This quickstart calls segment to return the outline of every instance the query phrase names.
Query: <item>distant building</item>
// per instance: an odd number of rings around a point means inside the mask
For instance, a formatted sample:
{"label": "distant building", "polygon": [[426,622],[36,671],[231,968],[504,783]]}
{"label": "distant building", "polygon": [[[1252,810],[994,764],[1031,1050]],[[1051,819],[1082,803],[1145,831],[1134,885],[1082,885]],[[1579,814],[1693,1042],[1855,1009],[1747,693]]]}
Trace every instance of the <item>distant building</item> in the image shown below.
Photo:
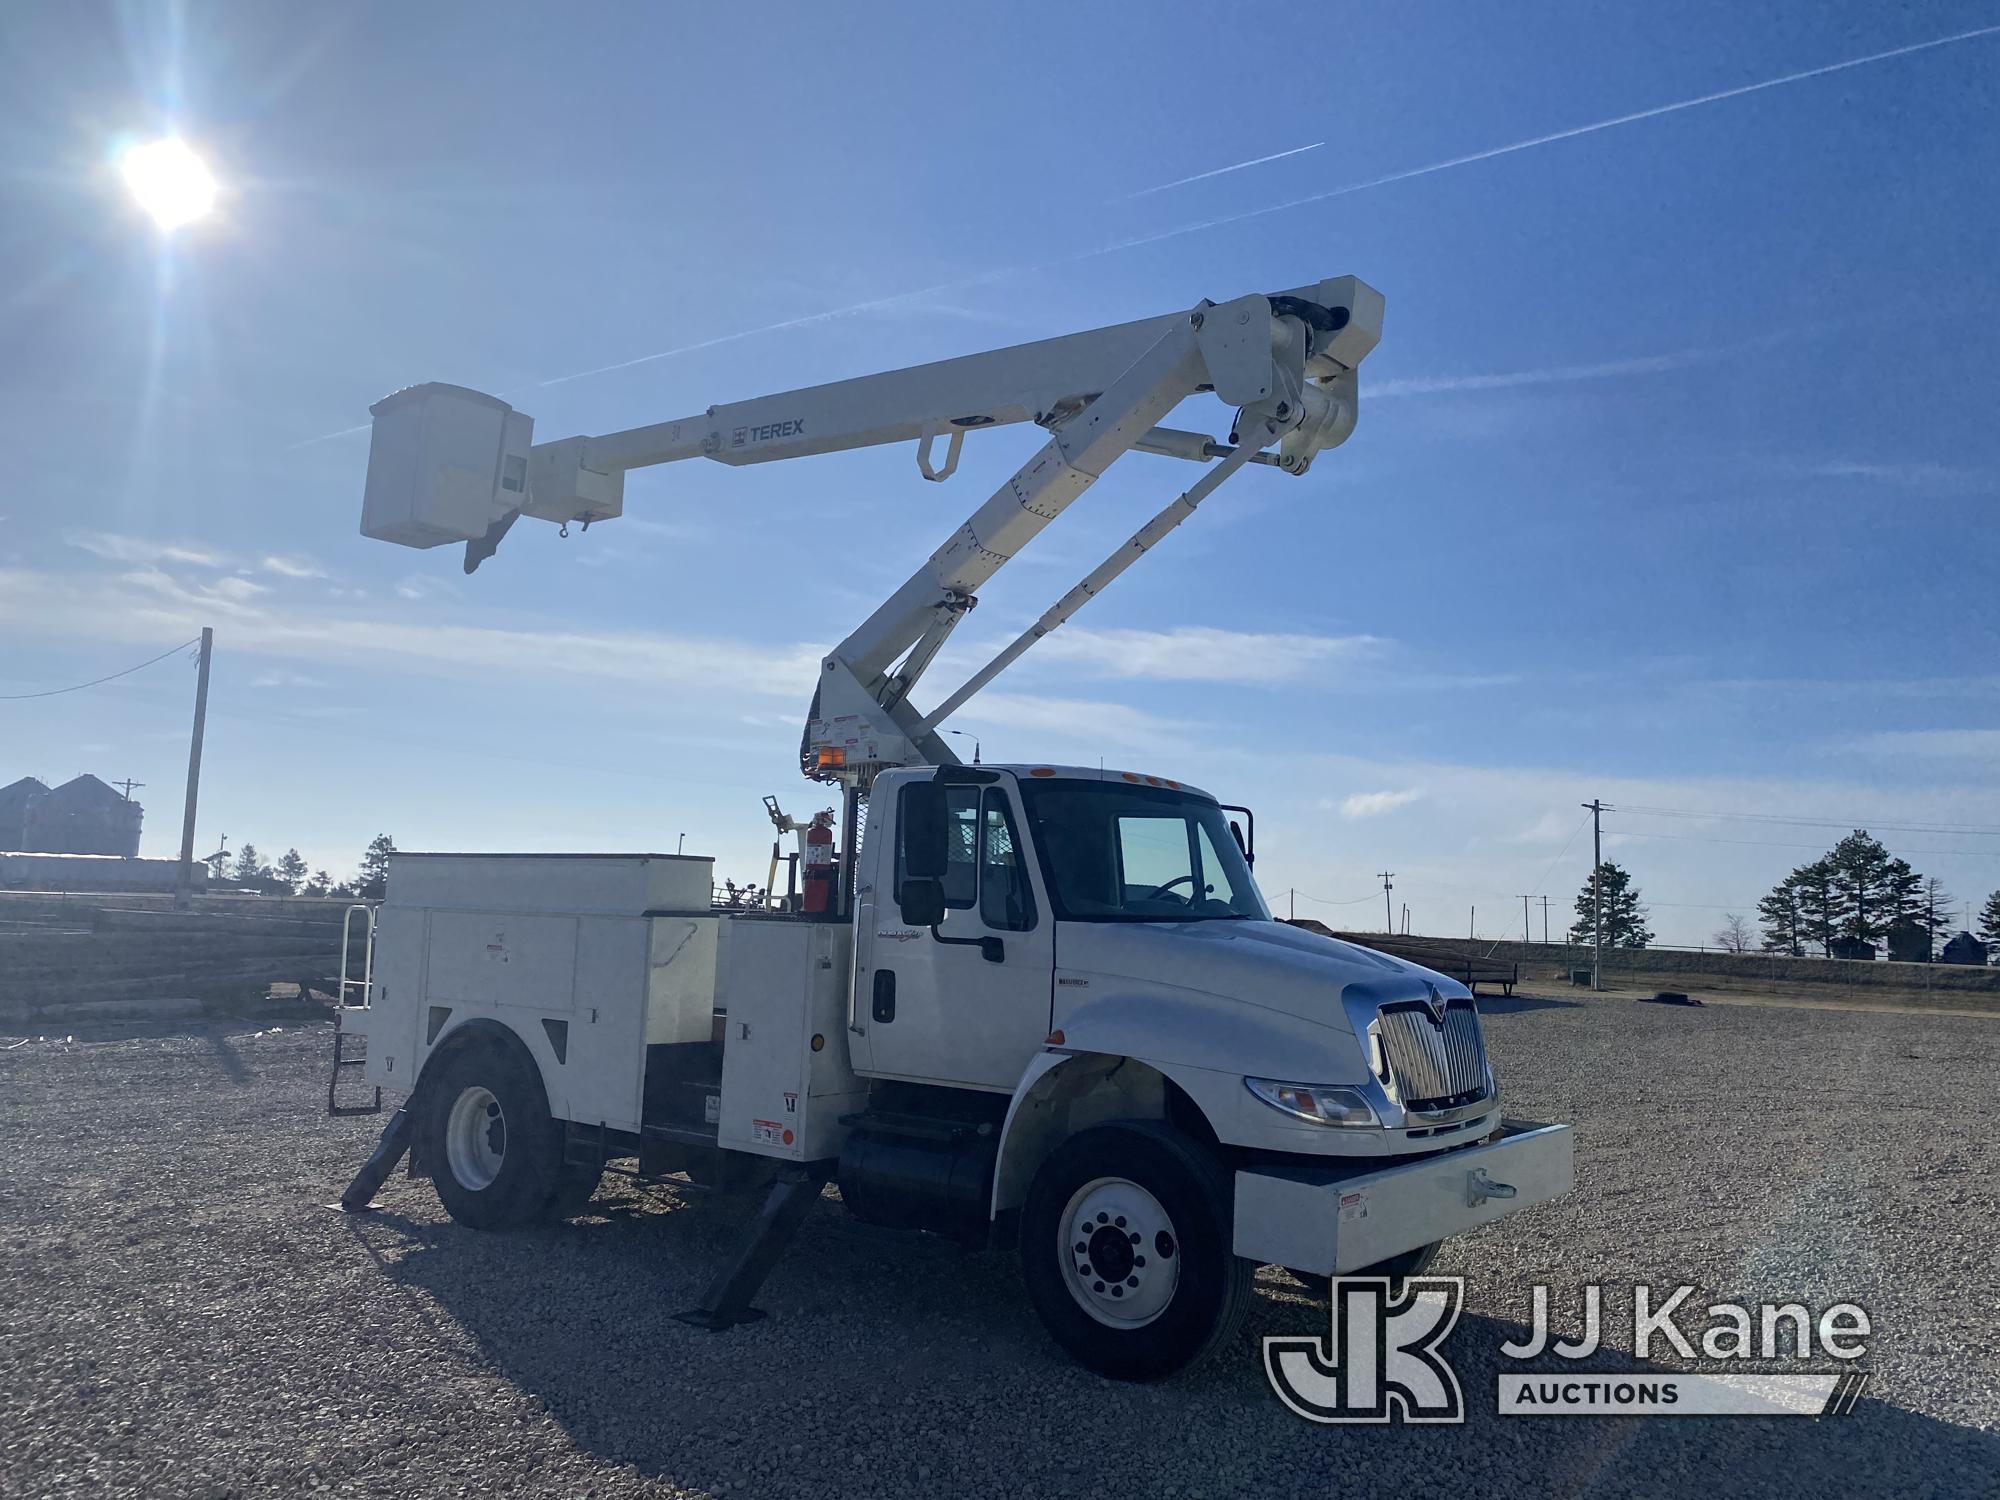
{"label": "distant building", "polygon": [[28,815],[32,807],[48,794],[49,788],[35,777],[24,777],[0,789],[0,850],[19,850],[27,848]]}
{"label": "distant building", "polygon": [[0,849],[26,852],[137,857],[144,809],[94,775],[83,774],[52,789],[31,776],[0,789]]}
{"label": "distant building", "polygon": [[1962,931],[1944,945],[1940,959],[1941,963],[1970,966],[1983,966],[1987,964],[1989,955],[1987,945],[1968,932]]}
{"label": "distant building", "polygon": [[1932,961],[1932,940],[1930,932],[1921,924],[1911,919],[1902,918],[1892,923],[1887,933],[1888,954],[1891,961],[1920,963]]}
{"label": "distant building", "polygon": [[1878,949],[1875,944],[1851,937],[1835,938],[1830,945],[1831,957],[1838,959],[1861,961],[1874,961],[1878,956]]}
{"label": "distant building", "polygon": [[[142,858],[43,853],[0,852],[0,890],[79,892],[173,892],[176,888],[179,865],[178,859]],[[209,884],[209,870],[197,861],[191,871],[193,887],[200,890]]]}

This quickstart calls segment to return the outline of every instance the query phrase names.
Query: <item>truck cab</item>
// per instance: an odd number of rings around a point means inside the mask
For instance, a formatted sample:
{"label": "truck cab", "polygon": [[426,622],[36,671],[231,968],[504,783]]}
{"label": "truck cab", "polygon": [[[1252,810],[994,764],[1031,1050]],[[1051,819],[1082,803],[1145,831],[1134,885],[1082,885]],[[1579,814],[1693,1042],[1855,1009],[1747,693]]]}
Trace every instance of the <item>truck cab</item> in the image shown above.
{"label": "truck cab", "polygon": [[[878,780],[854,882],[856,1012],[850,1045],[856,1071],[877,1078],[1013,1094],[1036,1057],[1054,1048],[1116,1053],[1161,1070],[1197,1101],[1219,1140],[1242,1147],[1315,1156],[1389,1155],[1434,1149],[1442,1139],[1490,1126],[1500,1104],[1471,993],[1462,985],[1381,953],[1326,939],[1273,920],[1252,878],[1251,816],[1177,780],[1117,769],[1009,765],[892,771]],[[1304,1082],[1341,1116],[1330,1131],[1271,1100],[1271,1089]]]}

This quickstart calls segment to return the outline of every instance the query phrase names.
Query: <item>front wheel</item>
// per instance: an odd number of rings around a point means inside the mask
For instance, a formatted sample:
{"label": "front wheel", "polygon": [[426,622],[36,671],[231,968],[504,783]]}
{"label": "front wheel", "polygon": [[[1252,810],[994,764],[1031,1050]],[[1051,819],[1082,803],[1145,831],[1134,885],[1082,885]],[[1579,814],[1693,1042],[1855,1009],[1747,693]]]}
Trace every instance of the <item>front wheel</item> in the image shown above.
{"label": "front wheel", "polygon": [[1201,1146],[1156,1121],[1129,1121],[1094,1127],[1067,1140],[1040,1168],[1030,1188],[1021,1223],[1023,1273],[1030,1299],[1050,1334],[1079,1362],[1102,1375],[1129,1380],[1157,1380],[1196,1364],[1236,1334],[1249,1307],[1252,1267],[1233,1253],[1233,1204],[1228,1175]]}

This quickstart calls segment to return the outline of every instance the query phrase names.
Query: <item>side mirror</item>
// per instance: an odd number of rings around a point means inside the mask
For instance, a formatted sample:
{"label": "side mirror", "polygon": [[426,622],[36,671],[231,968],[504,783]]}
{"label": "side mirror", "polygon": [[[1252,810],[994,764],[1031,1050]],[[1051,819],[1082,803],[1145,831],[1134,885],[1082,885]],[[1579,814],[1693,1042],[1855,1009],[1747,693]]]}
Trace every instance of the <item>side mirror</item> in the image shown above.
{"label": "side mirror", "polygon": [[898,893],[898,902],[902,922],[919,927],[931,927],[943,922],[946,912],[943,882],[936,878],[910,878],[903,882]]}
{"label": "side mirror", "polygon": [[[1240,812],[1243,816],[1243,824],[1234,819],[1228,820],[1228,827],[1233,839],[1243,854],[1247,865],[1254,868],[1255,860],[1255,824],[1254,815],[1249,808],[1239,805],[1221,804],[1222,810],[1226,812]],[[1247,839],[1244,831],[1246,823],[1248,828]]]}
{"label": "side mirror", "polygon": [[900,809],[903,867],[907,877],[903,890],[907,892],[910,885],[924,880],[940,887],[947,870],[948,844],[947,810],[944,785],[934,780],[906,785],[901,794]]}

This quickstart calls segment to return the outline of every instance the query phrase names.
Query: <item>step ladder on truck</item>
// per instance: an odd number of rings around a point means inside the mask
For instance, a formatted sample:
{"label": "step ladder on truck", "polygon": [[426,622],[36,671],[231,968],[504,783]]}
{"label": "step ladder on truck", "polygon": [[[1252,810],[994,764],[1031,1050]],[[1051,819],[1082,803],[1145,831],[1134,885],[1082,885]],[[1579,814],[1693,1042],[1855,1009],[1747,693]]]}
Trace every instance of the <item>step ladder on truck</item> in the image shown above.
{"label": "step ladder on truck", "polygon": [[[1153,769],[959,763],[942,723],[1037,640],[1059,627],[1246,465],[1300,475],[1355,428],[1359,365],[1381,336],[1382,297],[1355,277],[1340,277],[1044,341],[735,403],[639,429],[535,443],[532,419],[495,397],[440,384],[405,389],[375,405],[362,531],[410,547],[463,542],[470,573],[523,516],[557,525],[616,521],[628,470],[699,457],[736,467],[911,440],[927,480],[951,475],[970,431],[1034,422],[1047,438],[873,613],[820,661],[800,748],[801,771],[842,793],[826,893],[793,909],[712,911],[710,860],[662,853],[392,855],[366,1012],[368,1081],[409,1094],[347,1199],[365,1205],[405,1149],[456,1220],[486,1228],[573,1213],[609,1166],[767,1192],[763,1211],[687,1317],[720,1328],[754,1315],[749,1301],[826,1182],[859,1219],[1018,1251],[1028,1295],[1053,1338],[1087,1367],[1120,1378],[1155,1378],[1188,1366],[1235,1336],[1256,1266],[1275,1263],[1310,1285],[1337,1274],[1418,1275],[1444,1240],[1572,1190],[1570,1127],[1505,1120],[1475,1001],[1463,984],[1404,961],[1274,922],[1253,879],[1254,826],[1204,791]],[[1129,452],[1198,464],[1196,481],[965,682],[924,711],[911,694],[987,581]],[[1227,440],[1163,424],[1184,400],[1212,395],[1233,413]]]}

